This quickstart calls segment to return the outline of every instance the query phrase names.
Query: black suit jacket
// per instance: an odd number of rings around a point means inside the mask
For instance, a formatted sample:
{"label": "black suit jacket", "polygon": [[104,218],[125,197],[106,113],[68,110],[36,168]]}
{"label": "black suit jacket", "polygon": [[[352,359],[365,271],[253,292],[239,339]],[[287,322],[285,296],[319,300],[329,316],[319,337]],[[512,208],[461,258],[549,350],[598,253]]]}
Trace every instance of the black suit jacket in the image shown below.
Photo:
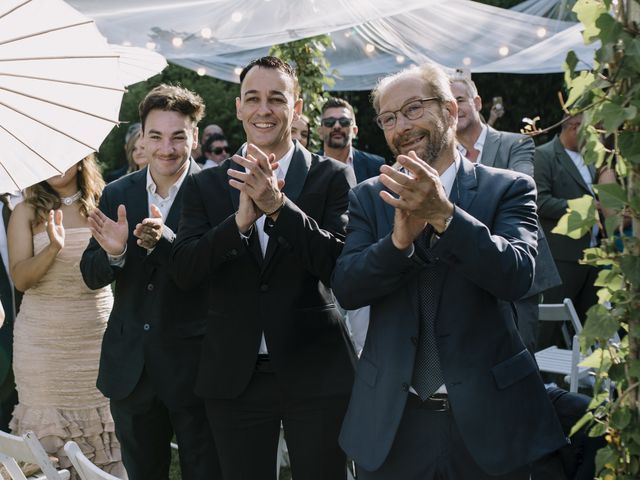
{"label": "black suit jacket", "polygon": [[227,170],[242,168],[228,159],[219,168],[207,169],[187,180],[185,187],[182,217],[174,249],[174,270],[177,283],[184,288],[210,286],[208,322],[197,383],[197,393],[207,398],[234,398],[242,393],[254,373],[262,331],[280,384],[288,395],[315,396],[349,393],[353,380],[354,354],[343,320],[333,301],[329,283],[334,264],[342,249],[347,217],[348,192],[354,183],[353,172],[340,162],[310,153],[297,143],[285,181],[286,203],[274,225],[268,219],[265,228],[270,237],[265,259],[261,253],[255,227],[248,242],[242,239],[236,226],[234,214],[238,208],[239,192],[229,186]]}
{"label": "black suit jacket", "polygon": [[[178,289],[170,275],[171,243],[163,237],[150,254],[138,245],[132,232],[138,222],[149,216],[146,182],[147,167],[108,184],[103,193],[99,207],[104,214],[116,221],[118,205],[125,204],[129,229],[125,264],[122,268],[111,266],[106,253],[92,237],[79,265],[85,282],[92,289],[100,288],[115,281],[114,304],[103,339],[97,385],[105,396],[118,400],[127,397],[137,384],[144,368],[161,399],[169,406],[189,405],[198,401],[193,393],[198,352],[205,326],[206,308],[204,300],[206,293],[202,288],[186,292]],[[183,183],[164,223],[175,232],[178,226],[184,188]],[[188,177],[200,169],[191,159]]]}
{"label": "black suit jacket", "polygon": [[380,199],[379,193],[385,187],[375,178],[356,186],[350,196],[348,237],[333,276],[334,291],[341,305],[350,310],[371,304],[370,326],[363,351],[358,364],[351,401],[341,430],[340,443],[347,455],[367,470],[377,470],[385,460],[392,446],[405,407],[413,373],[420,320],[418,304],[419,272],[427,268],[436,269],[439,292],[435,332],[439,357],[453,415],[465,445],[479,466],[492,475],[504,474],[564,445],[564,437],[531,354],[525,349],[509,311],[501,308],[501,302],[517,300],[528,290],[532,279],[536,242],[535,188],[531,178],[522,174],[476,165],[463,158],[452,193],[456,205],[451,223],[439,240],[428,251],[428,258],[410,257],[395,248],[391,240],[395,210]]}

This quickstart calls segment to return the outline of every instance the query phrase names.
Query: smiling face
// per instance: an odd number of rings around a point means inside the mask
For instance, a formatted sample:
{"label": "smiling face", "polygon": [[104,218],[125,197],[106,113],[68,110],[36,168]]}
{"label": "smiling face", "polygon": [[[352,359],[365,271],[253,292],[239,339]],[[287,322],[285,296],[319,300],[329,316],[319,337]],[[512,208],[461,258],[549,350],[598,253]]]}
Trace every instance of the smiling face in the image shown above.
{"label": "smiling face", "polygon": [[479,114],[482,105],[480,96],[474,96],[464,84],[460,82],[451,82],[451,90],[458,104],[458,115],[457,132],[462,133],[471,128],[480,127],[481,125],[481,120]]}
{"label": "smiling face", "polygon": [[[330,127],[321,125],[318,130],[323,140],[325,148],[342,149],[350,147],[355,136],[358,130],[353,115],[349,109],[345,107],[327,108],[322,115],[322,121],[329,119],[335,119],[334,123]],[[350,125],[343,127],[338,120],[345,119],[352,121]]]}
{"label": "smiling face", "polygon": [[149,112],[146,118],[143,135],[143,143],[145,155],[148,161],[151,174],[155,182],[172,182],[177,180],[187,166],[191,151],[197,144],[197,128],[193,121],[188,116],[175,111],[167,111],[156,109]]}
{"label": "smiling face", "polygon": [[424,103],[424,112],[422,116],[414,120],[410,120],[398,111],[407,104],[419,99],[432,96],[431,92],[425,91],[424,83],[420,78],[413,76],[399,79],[389,85],[379,94],[379,112],[395,112],[397,117],[395,127],[384,131],[385,138],[391,150],[396,156],[401,154],[406,155],[413,150],[418,157],[437,169],[438,160],[445,147],[452,144],[457,112],[455,102],[439,102],[435,101]]}
{"label": "smiling face", "polygon": [[274,153],[278,159],[292,146],[291,129],[294,112],[301,113],[302,105],[302,100],[295,98],[293,79],[285,73],[277,69],[255,66],[247,72],[241,86],[241,96],[236,99],[237,118],[242,121],[247,138],[247,142],[254,144],[266,153]]}

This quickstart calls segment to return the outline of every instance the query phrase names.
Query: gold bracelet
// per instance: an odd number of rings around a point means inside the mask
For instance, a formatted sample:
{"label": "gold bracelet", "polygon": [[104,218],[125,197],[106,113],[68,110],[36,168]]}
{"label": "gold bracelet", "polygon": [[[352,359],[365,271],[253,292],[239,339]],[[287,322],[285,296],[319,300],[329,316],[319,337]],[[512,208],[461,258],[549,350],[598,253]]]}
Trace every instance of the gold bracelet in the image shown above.
{"label": "gold bracelet", "polygon": [[265,216],[270,217],[281,211],[284,206],[286,202],[286,198],[283,192],[282,195],[282,201],[280,205],[273,211],[269,213],[265,212],[264,211]]}

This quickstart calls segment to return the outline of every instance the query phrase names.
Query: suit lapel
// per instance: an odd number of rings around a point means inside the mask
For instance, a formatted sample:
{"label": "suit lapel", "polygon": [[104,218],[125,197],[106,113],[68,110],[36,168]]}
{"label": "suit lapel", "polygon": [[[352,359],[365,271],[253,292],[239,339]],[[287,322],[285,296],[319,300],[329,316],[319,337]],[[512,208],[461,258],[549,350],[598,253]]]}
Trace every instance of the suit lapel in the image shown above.
{"label": "suit lapel", "polygon": [[[183,183],[178,191],[166,218],[165,223],[169,228],[175,232],[177,232],[180,217],[182,197],[182,194],[184,186],[184,181]],[[187,176],[191,175],[200,171],[200,169],[196,162],[192,158],[189,161],[189,170]]]}
{"label": "suit lapel", "polygon": [[[285,183],[282,191],[291,202],[296,203],[303,189],[307,175],[311,166],[311,155],[307,150],[303,148],[295,141],[295,148],[285,179]],[[274,256],[278,248],[278,242],[270,239],[268,243],[263,264],[263,272]]]}
{"label": "suit lapel", "polygon": [[583,178],[578,169],[572,160],[566,152],[560,140],[558,136],[557,138],[556,136],[554,145],[555,151],[561,165],[571,176],[582,189],[587,193],[591,195],[591,192],[588,187],[585,183]]}
{"label": "suit lapel", "polygon": [[484,165],[492,167],[494,166],[500,143],[500,133],[492,128],[487,126],[487,131],[484,144],[482,150],[482,154],[480,159],[480,163]]}
{"label": "suit lapel", "polygon": [[363,157],[360,151],[354,148],[353,149],[353,168],[356,179],[356,182],[360,183],[360,179],[364,179],[368,178],[368,173],[366,170],[367,166],[367,162],[361,157]]}
{"label": "suit lapel", "polygon": [[138,246],[135,238],[133,232],[136,224],[141,222],[145,218],[149,216],[148,194],[146,186],[147,171],[149,167],[145,167],[144,169],[130,175],[131,186],[126,191],[126,199],[127,217],[129,225],[129,230],[128,249],[134,249],[130,253],[136,252],[137,255],[143,258],[146,257],[146,250]]}
{"label": "suit lapel", "polygon": [[460,206],[463,210],[468,211],[477,195],[477,179],[474,164],[465,158],[462,157],[454,185],[453,186],[450,196],[450,200],[455,204]]}
{"label": "suit lapel", "polygon": [[[238,210],[240,193],[238,189],[228,186],[228,188],[232,203],[236,212]],[[239,171],[244,172],[244,168],[237,164],[230,157],[229,162],[229,169],[231,169]],[[246,143],[234,154],[237,155],[242,156],[242,151],[245,147]]]}

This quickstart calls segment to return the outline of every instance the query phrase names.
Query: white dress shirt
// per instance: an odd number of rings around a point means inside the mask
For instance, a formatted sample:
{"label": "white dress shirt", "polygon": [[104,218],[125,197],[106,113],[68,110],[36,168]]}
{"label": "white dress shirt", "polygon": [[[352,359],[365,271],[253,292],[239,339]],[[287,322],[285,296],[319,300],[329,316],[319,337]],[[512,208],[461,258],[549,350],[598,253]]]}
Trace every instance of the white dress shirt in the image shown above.
{"label": "white dress shirt", "polygon": [[[481,126],[481,132],[474,144],[473,148],[479,153],[475,162],[477,163],[481,163],[482,154],[485,141],[486,141],[486,137],[488,129],[484,122]],[[467,151],[465,147],[461,143],[457,142],[456,145],[458,150],[462,155],[466,157]]]}

